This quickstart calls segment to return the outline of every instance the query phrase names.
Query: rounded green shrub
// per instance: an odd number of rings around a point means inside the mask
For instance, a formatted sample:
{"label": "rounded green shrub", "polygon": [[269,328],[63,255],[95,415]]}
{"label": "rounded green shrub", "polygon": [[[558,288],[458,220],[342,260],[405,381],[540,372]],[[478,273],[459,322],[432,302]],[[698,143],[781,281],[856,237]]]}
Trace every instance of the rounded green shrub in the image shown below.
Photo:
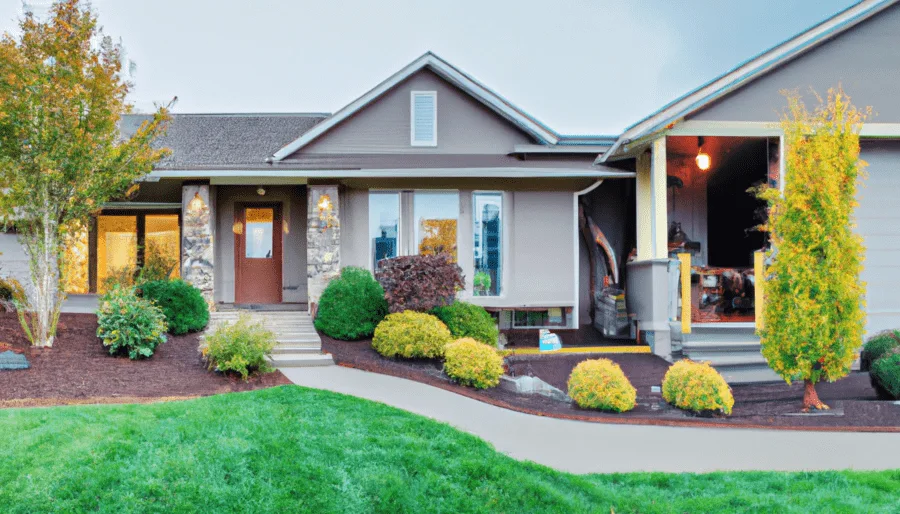
{"label": "rounded green shrub", "polygon": [[497,326],[493,318],[483,307],[469,303],[457,301],[449,305],[436,307],[431,312],[444,322],[454,337],[459,338],[471,338],[491,346],[496,346],[499,334]]}
{"label": "rounded green shrub", "polygon": [[386,357],[423,358],[439,358],[443,356],[444,348],[452,339],[450,332],[444,324],[436,317],[429,314],[412,311],[405,311],[399,313],[389,314],[384,319],[375,329],[372,346],[377,352]]}
{"label": "rounded green shrub", "polygon": [[101,298],[98,313],[98,326],[97,335],[112,355],[125,354],[131,359],[146,358],[152,356],[158,345],[165,342],[167,327],[165,317],[161,309],[148,300],[137,296],[132,288],[116,286]]}
{"label": "rounded green shrub", "polygon": [[633,409],[636,404],[637,392],[625,375],[619,365],[608,359],[593,359],[580,362],[572,371],[567,384],[569,396],[582,408],[597,409],[618,412],[625,412]]}
{"label": "rounded green shrub", "polygon": [[276,336],[260,323],[251,324],[249,316],[244,314],[239,317],[237,322],[233,324],[227,323],[219,327],[212,333],[206,335],[204,342],[200,348],[201,354],[207,360],[209,369],[224,372],[232,372],[240,374],[243,379],[247,380],[251,372],[258,371],[264,373],[274,371],[267,359],[276,344]]}
{"label": "rounded green shrub", "polygon": [[166,317],[170,333],[174,335],[181,335],[202,330],[207,326],[209,319],[209,308],[199,289],[180,279],[170,281],[166,280],[150,281],[138,287],[142,297],[153,302],[161,308]]}
{"label": "rounded green shrub", "polygon": [[860,371],[869,371],[876,360],[888,354],[895,349],[900,348],[900,333],[897,331],[884,331],[873,336],[864,344],[863,349],[860,355]]}
{"label": "rounded green shrub", "polygon": [[376,327],[388,313],[388,305],[384,297],[384,290],[368,270],[356,267],[346,267],[341,270],[340,275],[329,282],[319,301],[315,323],[316,329],[333,338],[341,340],[354,340],[372,336]]}
{"label": "rounded green shrub", "polygon": [[872,365],[870,372],[870,376],[873,386],[881,399],[900,400],[900,350],[895,350],[889,355],[883,356],[875,361]]}
{"label": "rounded green shrub", "polygon": [[708,412],[720,412],[729,415],[735,402],[730,388],[722,376],[707,362],[696,362],[685,359],[678,362],[671,366],[664,377],[662,384],[662,396],[669,403],[679,408],[699,413]]}
{"label": "rounded green shrub", "polygon": [[444,370],[447,375],[463,385],[481,389],[485,389],[497,386],[504,371],[503,360],[494,347],[482,343],[469,337],[459,339],[447,345],[444,350]]}

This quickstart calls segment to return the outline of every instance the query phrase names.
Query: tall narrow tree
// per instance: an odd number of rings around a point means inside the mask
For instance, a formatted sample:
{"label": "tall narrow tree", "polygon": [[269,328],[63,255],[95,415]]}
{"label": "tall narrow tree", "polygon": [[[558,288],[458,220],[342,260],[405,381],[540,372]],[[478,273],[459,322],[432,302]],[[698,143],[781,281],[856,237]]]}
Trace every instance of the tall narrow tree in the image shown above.
{"label": "tall narrow tree", "polygon": [[783,192],[776,188],[764,190],[761,194],[770,206],[767,228],[771,237],[770,265],[766,268],[764,322],[761,334],[762,352],[772,369],[787,381],[803,380],[805,385],[803,404],[804,410],[829,408],[818,397],[815,386],[821,380],[834,381],[848,374],[864,332],[864,283],[860,280],[864,251],[861,237],[854,232],[853,215],[858,184],[863,177],[865,162],[860,159],[859,131],[870,110],[860,111],[852,105],[848,96],[840,88],[829,91],[825,100],[816,95],[819,105],[812,111],[807,110],[798,93],[787,93],[788,108],[782,121],[784,133],[786,166]]}
{"label": "tall narrow tree", "polygon": [[151,143],[164,129],[168,119],[167,108],[160,108],[130,139],[122,139],[118,127],[121,116],[132,109],[125,98],[132,86],[122,74],[122,51],[99,27],[95,13],[80,0],[59,0],[52,5],[48,20],[43,22],[27,12],[20,22],[18,35],[5,33],[0,40],[0,188],[0,214],[7,225],[14,227],[30,259],[31,280],[26,305],[19,306],[21,324],[33,345],[52,346],[64,293],[65,268],[62,264],[65,237],[69,228],[79,224],[85,226],[103,203],[120,196],[135,180],[148,172],[166,151],[152,148]]}

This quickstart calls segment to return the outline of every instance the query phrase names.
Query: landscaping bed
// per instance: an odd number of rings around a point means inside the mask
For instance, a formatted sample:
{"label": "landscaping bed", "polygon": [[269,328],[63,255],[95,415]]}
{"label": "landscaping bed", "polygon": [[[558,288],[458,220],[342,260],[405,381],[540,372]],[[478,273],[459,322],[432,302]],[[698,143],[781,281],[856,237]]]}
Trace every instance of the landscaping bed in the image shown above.
{"label": "landscaping bed", "polygon": [[900,406],[891,401],[877,401],[867,373],[856,372],[834,383],[822,383],[817,386],[820,397],[834,409],[823,414],[798,415],[803,397],[803,385],[796,383],[790,386],[782,382],[769,384],[737,385],[733,387],[735,402],[733,413],[728,417],[698,417],[670,406],[663,401],[660,393],[651,393],[651,386],[659,386],[670,364],[658,357],[646,354],[589,354],[521,355],[506,358],[511,376],[533,375],[564,391],[571,370],[582,360],[603,357],[618,363],[637,391],[637,407],[629,412],[618,414],[582,409],[573,404],[550,399],[539,395],[521,395],[498,388],[479,390],[458,385],[442,373],[442,362],[437,359],[388,359],[373,351],[370,339],[351,342],[339,341],[322,335],[323,351],[330,352],[337,364],[419,381],[503,407],[544,416],[600,422],[679,425],[690,424],[743,427],[769,427],[838,430],[900,431]]}
{"label": "landscaping bed", "polygon": [[248,382],[208,371],[198,352],[198,333],[179,336],[168,336],[168,341],[160,345],[151,358],[139,360],[110,356],[97,336],[97,316],[89,314],[62,314],[60,321],[58,335],[52,348],[33,348],[27,343],[16,315],[11,313],[0,313],[0,342],[10,343],[15,351],[23,352],[32,366],[26,370],[0,371],[0,407],[67,404],[74,403],[116,403],[203,396],[227,392],[250,390],[291,383],[279,372],[251,377]]}

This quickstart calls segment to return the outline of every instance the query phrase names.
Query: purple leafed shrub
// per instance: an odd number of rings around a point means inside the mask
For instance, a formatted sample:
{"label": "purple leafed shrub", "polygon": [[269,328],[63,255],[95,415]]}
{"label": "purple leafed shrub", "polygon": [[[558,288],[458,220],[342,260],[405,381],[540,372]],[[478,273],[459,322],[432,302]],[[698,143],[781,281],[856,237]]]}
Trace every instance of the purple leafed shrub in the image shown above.
{"label": "purple leafed shrub", "polygon": [[398,257],[379,261],[376,273],[376,278],[383,288],[390,312],[394,313],[409,310],[426,312],[436,307],[451,304],[454,300],[456,292],[464,287],[464,282],[461,268],[446,254],[422,255]]}

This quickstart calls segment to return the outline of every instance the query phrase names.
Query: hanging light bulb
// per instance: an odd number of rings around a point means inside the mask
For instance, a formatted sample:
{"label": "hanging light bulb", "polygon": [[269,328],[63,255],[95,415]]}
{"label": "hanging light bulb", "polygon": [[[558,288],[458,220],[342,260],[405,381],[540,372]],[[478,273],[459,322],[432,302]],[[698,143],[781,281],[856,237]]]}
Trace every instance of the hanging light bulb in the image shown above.
{"label": "hanging light bulb", "polygon": [[705,171],[709,169],[711,165],[711,159],[709,155],[703,151],[704,137],[699,135],[698,140],[698,153],[695,159],[697,166],[701,171]]}

